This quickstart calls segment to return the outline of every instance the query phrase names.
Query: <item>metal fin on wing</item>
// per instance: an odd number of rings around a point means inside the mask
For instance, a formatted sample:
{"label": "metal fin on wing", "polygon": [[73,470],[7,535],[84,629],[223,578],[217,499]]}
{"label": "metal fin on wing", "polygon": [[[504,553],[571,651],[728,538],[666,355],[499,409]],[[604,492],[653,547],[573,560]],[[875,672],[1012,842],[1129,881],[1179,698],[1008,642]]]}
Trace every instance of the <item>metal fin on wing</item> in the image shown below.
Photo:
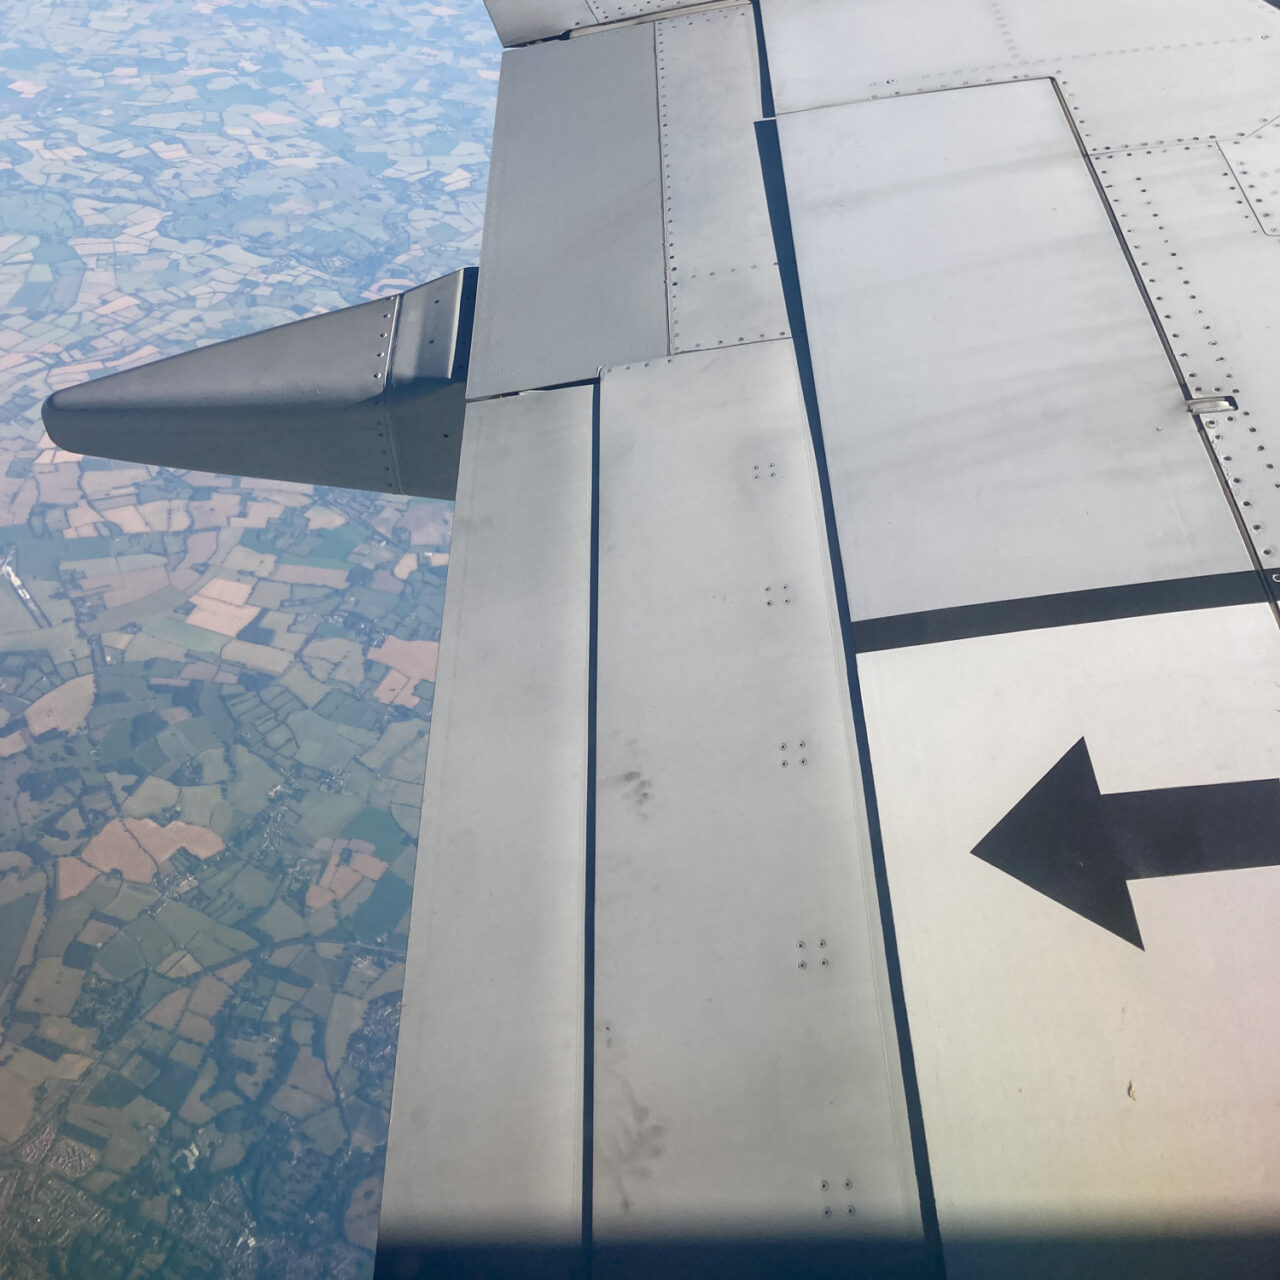
{"label": "metal fin on wing", "polygon": [[192,351],[55,392],[41,410],[47,432],[58,445],[76,452],[170,467],[451,499],[456,489],[477,269],[469,267],[391,298],[379,299]]}
{"label": "metal fin on wing", "polygon": [[509,48],[539,41],[552,40],[571,34],[588,32],[597,27],[643,19],[659,13],[712,8],[729,0],[485,0],[486,8],[503,45]]}

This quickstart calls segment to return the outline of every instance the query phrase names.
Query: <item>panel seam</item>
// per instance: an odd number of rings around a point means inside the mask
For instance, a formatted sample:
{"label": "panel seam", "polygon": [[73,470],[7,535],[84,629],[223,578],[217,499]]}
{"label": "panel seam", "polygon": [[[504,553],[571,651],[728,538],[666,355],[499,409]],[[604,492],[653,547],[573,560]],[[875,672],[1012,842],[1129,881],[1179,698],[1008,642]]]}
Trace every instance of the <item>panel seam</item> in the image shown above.
{"label": "panel seam", "polygon": [[602,379],[597,378],[593,385],[591,429],[591,482],[589,532],[588,639],[584,845],[583,985],[583,1058],[581,1236],[584,1278],[590,1276],[592,1268],[594,1153],[595,935],[598,628],[600,521],[600,410]]}

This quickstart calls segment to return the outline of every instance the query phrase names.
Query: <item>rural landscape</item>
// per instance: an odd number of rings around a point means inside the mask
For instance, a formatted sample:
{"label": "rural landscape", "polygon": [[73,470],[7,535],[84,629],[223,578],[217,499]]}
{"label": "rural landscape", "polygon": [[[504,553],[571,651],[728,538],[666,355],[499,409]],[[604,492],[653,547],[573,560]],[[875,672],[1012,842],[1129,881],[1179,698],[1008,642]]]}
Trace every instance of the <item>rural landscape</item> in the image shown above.
{"label": "rural landscape", "polygon": [[51,390],[172,352],[399,290],[477,259],[499,50],[481,5],[232,5],[206,0],[101,8],[47,0],[0,20],[0,389],[5,425],[0,434],[0,1277],[366,1277],[372,1270],[451,516],[450,505],[106,462],[58,451],[40,429],[39,403]]}

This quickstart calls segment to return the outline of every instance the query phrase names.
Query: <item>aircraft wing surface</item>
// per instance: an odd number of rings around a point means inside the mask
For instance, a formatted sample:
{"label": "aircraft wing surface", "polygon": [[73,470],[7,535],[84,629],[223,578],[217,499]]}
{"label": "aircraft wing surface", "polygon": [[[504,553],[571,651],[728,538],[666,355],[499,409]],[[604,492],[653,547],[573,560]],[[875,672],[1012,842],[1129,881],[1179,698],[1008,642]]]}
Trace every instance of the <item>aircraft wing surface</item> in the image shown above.
{"label": "aircraft wing surface", "polygon": [[[297,384],[254,413],[288,422],[287,442],[249,473],[313,478],[294,457],[313,428],[345,483],[457,497],[382,1209],[380,1275],[537,1273],[996,1276],[1271,1275],[1279,1237],[1280,817],[1280,12],[1263,0],[714,0],[488,0],[505,52],[474,318],[462,284],[446,286],[445,364],[419,343],[430,395],[329,391],[312,414],[306,344],[282,363]],[[57,395],[45,419],[60,444],[121,455],[131,412],[157,440],[222,438],[218,405],[150,401],[146,367]],[[396,455],[421,459],[409,484],[367,471],[392,409]],[[151,443],[146,460],[198,466],[188,448]]]}

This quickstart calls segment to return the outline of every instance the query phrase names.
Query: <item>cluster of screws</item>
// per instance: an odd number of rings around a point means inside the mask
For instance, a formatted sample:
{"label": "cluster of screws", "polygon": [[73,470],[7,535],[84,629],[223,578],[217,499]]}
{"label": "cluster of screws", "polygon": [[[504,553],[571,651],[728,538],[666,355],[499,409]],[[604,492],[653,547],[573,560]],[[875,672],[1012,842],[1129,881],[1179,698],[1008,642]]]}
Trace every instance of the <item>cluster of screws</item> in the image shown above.
{"label": "cluster of screws", "polygon": [[[802,954],[797,963],[797,968],[802,971],[808,970],[809,966],[808,959]],[[821,952],[825,952],[828,946],[826,937],[822,937],[817,940],[817,949]],[[824,954],[819,959],[819,967],[825,969],[830,967],[830,957]],[[802,939],[797,942],[797,950],[802,953],[806,952],[807,942]]]}
{"label": "cluster of screws", "polygon": [[[824,1177],[819,1183],[819,1190],[824,1193],[830,1192],[832,1188],[832,1182]],[[852,1203],[846,1203],[843,1216],[850,1218],[856,1216],[856,1206]],[[822,1210],[822,1217],[831,1218],[835,1216],[835,1208],[831,1205],[825,1205]],[[843,1189],[847,1192],[851,1192],[853,1188],[853,1180],[849,1176],[842,1180]]]}

